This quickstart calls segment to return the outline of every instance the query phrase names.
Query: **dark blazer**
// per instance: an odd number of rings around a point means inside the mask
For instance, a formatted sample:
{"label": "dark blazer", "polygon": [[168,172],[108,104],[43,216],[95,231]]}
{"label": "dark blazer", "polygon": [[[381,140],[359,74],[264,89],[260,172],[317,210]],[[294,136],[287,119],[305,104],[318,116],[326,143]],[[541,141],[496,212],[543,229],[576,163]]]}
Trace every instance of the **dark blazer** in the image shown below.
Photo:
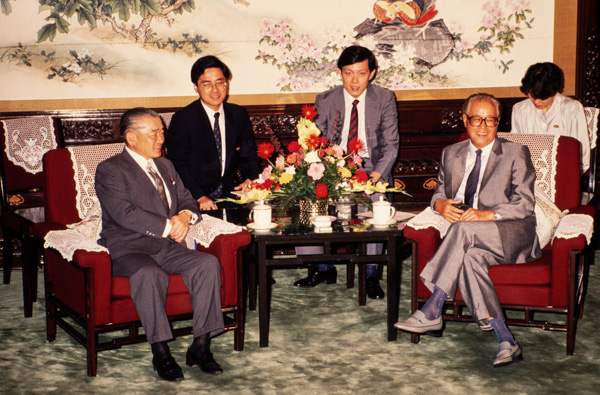
{"label": "dark blazer", "polygon": [[[365,104],[365,126],[369,156],[374,170],[382,175],[382,180],[389,180],[390,175],[398,154],[399,146],[398,117],[396,101],[393,92],[384,88],[369,84],[366,91]],[[321,93],[316,97],[315,108],[317,115],[315,122],[325,137],[335,144],[340,144],[345,112],[344,87],[340,86]]]}
{"label": "dark blazer", "polygon": [[[505,257],[508,262],[526,262],[540,257],[541,253],[536,233],[536,219],[534,210],[535,204],[534,185],[536,177],[529,150],[526,146],[508,141],[500,138],[495,138],[481,182],[478,203],[478,210],[490,210],[501,216],[501,220],[493,221],[497,226],[502,237],[501,241]],[[437,186],[430,204],[433,210],[436,201],[443,199],[453,199],[457,192],[464,175],[469,139],[447,147],[443,150]]]}
{"label": "dark blazer", "polygon": [[210,121],[199,99],[178,111],[173,115],[166,138],[167,156],[173,163],[184,183],[195,199],[208,195],[217,188],[221,181],[223,185],[223,196],[227,196],[239,182],[236,172],[239,166],[242,179],[257,179],[260,169],[260,160],[258,156],[250,121],[246,111],[243,107],[228,103],[223,103],[226,133],[225,171],[222,178],[216,144],[213,132],[214,118]]}
{"label": "dark blazer", "polygon": [[184,185],[171,162],[164,158],[155,158],[154,162],[171,197],[171,205],[167,214],[154,185],[147,175],[125,149],[123,152],[108,159],[99,164],[96,171],[95,184],[96,192],[102,208],[102,229],[99,243],[108,249],[113,259],[132,253],[142,253],[152,255],[158,253],[164,242],[172,242],[162,237],[166,224],[167,219],[186,209],[200,217],[198,205]]}

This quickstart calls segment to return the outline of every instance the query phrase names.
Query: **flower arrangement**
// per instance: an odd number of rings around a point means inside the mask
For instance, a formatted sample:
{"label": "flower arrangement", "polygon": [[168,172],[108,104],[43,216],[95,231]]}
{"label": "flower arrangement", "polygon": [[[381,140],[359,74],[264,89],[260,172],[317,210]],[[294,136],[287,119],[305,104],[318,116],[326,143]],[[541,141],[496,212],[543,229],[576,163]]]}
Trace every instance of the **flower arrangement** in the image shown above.
{"label": "flower arrangement", "polygon": [[359,139],[353,139],[348,144],[349,148],[347,154],[336,144],[331,145],[313,121],[317,114],[313,105],[305,105],[302,109],[302,116],[297,124],[298,140],[287,145],[287,154],[281,152],[273,163],[271,159],[275,151],[275,146],[271,143],[261,143],[258,147],[258,156],[269,163],[257,179],[251,185],[249,190],[238,199],[222,199],[222,201],[232,201],[242,204],[272,198],[280,213],[284,214],[297,199],[306,199],[314,203],[344,196],[358,203],[370,205],[370,201],[366,196],[374,193],[399,192],[409,195],[404,191],[396,188],[388,188],[388,183],[373,182],[364,170],[359,169],[363,159],[358,154],[365,144]]}

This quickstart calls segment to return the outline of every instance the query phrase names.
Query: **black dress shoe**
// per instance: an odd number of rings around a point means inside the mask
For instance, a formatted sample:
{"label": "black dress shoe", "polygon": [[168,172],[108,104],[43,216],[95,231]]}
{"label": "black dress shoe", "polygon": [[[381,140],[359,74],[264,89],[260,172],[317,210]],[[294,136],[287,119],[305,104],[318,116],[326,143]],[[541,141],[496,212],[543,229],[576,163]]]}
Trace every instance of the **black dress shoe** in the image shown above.
{"label": "black dress shoe", "polygon": [[325,271],[318,271],[318,270],[311,274],[306,278],[294,282],[294,286],[299,287],[313,287],[321,283],[330,284],[335,284],[337,281],[337,271],[335,267]]}
{"label": "black dress shoe", "polygon": [[366,290],[367,296],[371,299],[383,299],[385,295],[383,290],[381,287],[378,279],[373,277],[368,277],[366,280]]}
{"label": "black dress shoe", "polygon": [[155,356],[152,361],[154,369],[158,374],[161,379],[169,381],[176,381],[183,380],[184,376],[181,368],[172,356],[169,356],[163,359],[157,360]]}
{"label": "black dress shoe", "polygon": [[223,370],[219,364],[215,360],[211,352],[204,352],[196,354],[191,352],[191,348],[190,350],[189,347],[186,356],[186,364],[193,367],[198,366],[202,369],[201,370],[209,374],[219,375],[223,373]]}

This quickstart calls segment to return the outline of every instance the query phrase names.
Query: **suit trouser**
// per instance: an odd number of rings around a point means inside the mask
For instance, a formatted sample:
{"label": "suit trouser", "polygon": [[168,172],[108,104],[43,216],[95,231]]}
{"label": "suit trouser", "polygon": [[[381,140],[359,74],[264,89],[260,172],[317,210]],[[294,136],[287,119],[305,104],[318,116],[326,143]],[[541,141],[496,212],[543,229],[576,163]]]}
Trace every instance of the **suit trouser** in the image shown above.
{"label": "suit trouser", "polygon": [[156,241],[164,243],[161,249],[156,255],[150,255],[138,253],[129,254],[113,260],[113,275],[120,276],[126,276],[130,278],[131,295],[149,342],[153,343],[169,340],[173,338],[165,307],[169,282],[169,274],[181,274],[191,296],[193,312],[193,332],[195,337],[208,333],[213,336],[223,331],[224,325],[221,304],[220,263],[215,256],[184,247],[167,239]]}
{"label": "suit trouser", "polygon": [[440,287],[449,297],[454,298],[458,287],[467,307],[475,319],[479,320],[490,317],[505,319],[503,314],[494,285],[489,275],[489,265],[506,264],[501,241],[501,235],[494,221],[463,221],[452,224],[442,244],[420,274],[421,278],[426,286],[433,292],[434,286]]}

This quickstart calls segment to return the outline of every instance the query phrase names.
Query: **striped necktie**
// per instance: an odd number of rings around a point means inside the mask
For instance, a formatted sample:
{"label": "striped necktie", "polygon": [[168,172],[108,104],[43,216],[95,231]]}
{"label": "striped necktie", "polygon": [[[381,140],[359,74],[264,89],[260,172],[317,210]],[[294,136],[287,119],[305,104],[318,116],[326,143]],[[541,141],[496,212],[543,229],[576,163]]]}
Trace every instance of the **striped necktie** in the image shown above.
{"label": "striped necktie", "polygon": [[164,186],[162,179],[156,171],[151,165],[148,161],[147,168],[148,173],[154,180],[154,184],[157,191],[159,195],[161,201],[168,214],[169,211],[169,205]]}
{"label": "striped necktie", "polygon": [[358,116],[357,105],[359,102],[359,100],[354,100],[352,104],[352,108],[351,112],[350,123],[348,138],[348,145],[352,140],[357,139],[358,131]]}
{"label": "striped necktie", "polygon": [[476,152],[477,157],[476,158],[475,164],[467,180],[465,191],[465,204],[472,208],[474,203],[474,198],[477,188],[479,181],[479,177],[481,165],[481,158],[482,150],[478,149]]}

